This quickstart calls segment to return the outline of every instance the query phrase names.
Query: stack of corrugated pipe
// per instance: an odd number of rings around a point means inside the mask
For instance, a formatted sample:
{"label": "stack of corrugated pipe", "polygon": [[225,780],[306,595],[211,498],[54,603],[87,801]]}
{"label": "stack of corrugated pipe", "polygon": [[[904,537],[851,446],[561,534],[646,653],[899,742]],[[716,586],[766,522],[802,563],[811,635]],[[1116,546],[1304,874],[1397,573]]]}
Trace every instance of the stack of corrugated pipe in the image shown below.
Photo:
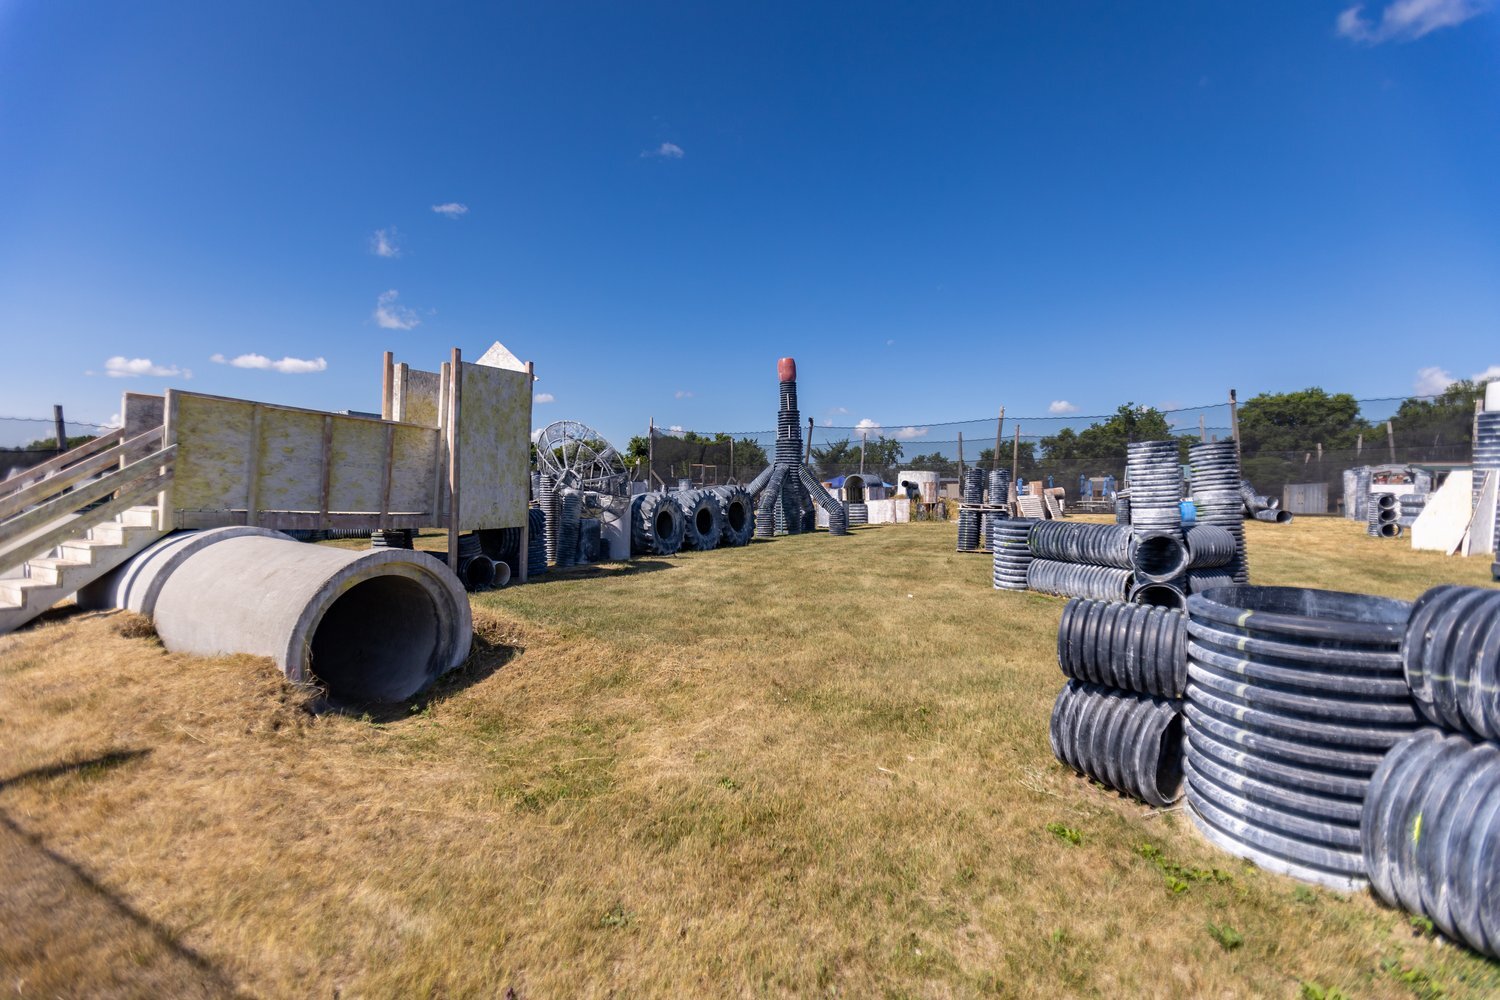
{"label": "stack of corrugated pipe", "polygon": [[559,524],[556,540],[556,551],[555,562],[560,569],[577,565],[581,527],[582,503],[581,494],[576,489],[564,488],[559,493]]}
{"label": "stack of corrugated pipe", "polygon": [[546,546],[546,514],[540,507],[529,507],[528,512],[528,535],[527,570],[528,578],[545,574],[548,569]]}
{"label": "stack of corrugated pipe", "polygon": [[1217,442],[1201,442],[1189,445],[1189,461],[1192,472],[1192,497],[1196,511],[1196,523],[1222,527],[1234,537],[1236,553],[1226,569],[1236,584],[1248,583],[1248,562],[1246,556],[1244,528],[1244,502],[1240,490],[1242,480],[1238,451],[1234,441]]}
{"label": "stack of corrugated pipe", "polygon": [[544,533],[546,557],[549,564],[556,563],[558,552],[558,536],[560,516],[559,497],[556,488],[555,478],[549,474],[544,473],[539,476],[537,498],[541,509],[545,517],[545,529]]}
{"label": "stack of corrugated pipe", "polygon": [[1029,546],[1029,534],[1032,527],[1041,522],[1026,518],[1008,518],[993,522],[991,542],[993,552],[992,577],[994,589],[1022,591],[1029,589],[1028,582],[1029,567],[1033,561],[1033,555]]}
{"label": "stack of corrugated pipe", "polygon": [[1401,656],[1404,678],[1427,727],[1407,736],[1386,754],[1371,778],[1362,813],[1360,846],[1373,890],[1388,903],[1427,917],[1446,935],[1494,958],[1500,954],[1500,741],[1500,591],[1442,585],[1425,593],[1414,605],[1405,628]]}
{"label": "stack of corrugated pipe", "polygon": [[1293,520],[1292,512],[1280,509],[1280,500],[1257,493],[1249,480],[1242,480],[1240,486],[1241,495],[1244,508],[1244,517],[1269,523],[1286,524]]}
{"label": "stack of corrugated pipe", "polygon": [[1038,519],[1031,521],[1027,541],[1033,558],[1027,567],[1028,589],[1059,596],[1124,601],[1129,597],[1133,581],[1131,554],[1132,529],[1124,526]]}
{"label": "stack of corrugated pipe", "polygon": [[1397,497],[1390,492],[1370,493],[1366,501],[1367,521],[1367,534],[1373,537],[1392,538],[1401,536],[1403,530],[1399,522],[1400,511]]}
{"label": "stack of corrugated pipe", "polygon": [[983,470],[970,467],[963,472],[957,536],[957,551],[963,552],[978,551],[980,544],[980,515],[983,504],[985,477]]}
{"label": "stack of corrugated pipe", "polygon": [[1185,576],[1189,568],[1188,550],[1184,541],[1181,510],[1182,477],[1178,443],[1174,440],[1131,442],[1127,447],[1126,475],[1130,486],[1130,568],[1133,572],[1132,587],[1127,596],[1135,602],[1182,608],[1187,590]]}
{"label": "stack of corrugated pipe", "polygon": [[1178,799],[1182,786],[1182,732],[1181,699],[1186,681],[1185,618],[1181,612],[1157,607],[1074,598],[1065,606],[1058,630],[1058,662],[1068,681],[1056,700],[1050,721],[1050,742],[1056,758],[1098,782],[1154,806],[1166,807]]}
{"label": "stack of corrugated pipe", "polygon": [[[496,563],[484,553],[478,535],[471,533],[459,536],[457,576],[467,590],[472,592],[488,589],[495,585],[497,577]],[[508,568],[505,574],[508,582]]]}
{"label": "stack of corrugated pipe", "polygon": [[1131,522],[1131,507],[1130,494],[1128,490],[1120,490],[1115,494],[1114,502],[1115,524],[1129,526]]}
{"label": "stack of corrugated pipe", "polygon": [[988,482],[984,508],[981,513],[981,545],[984,550],[994,552],[993,528],[997,522],[1010,516],[1009,500],[1010,470],[994,469],[988,475]]}
{"label": "stack of corrugated pipe", "polygon": [[1189,597],[1186,702],[1186,793],[1192,819],[1208,840],[1267,869],[1344,890],[1362,885],[1368,870],[1361,848],[1361,814],[1382,756],[1416,730],[1419,716],[1402,675],[1401,645],[1412,605],[1384,598],[1295,588],[1232,586]]}
{"label": "stack of corrugated pipe", "polygon": [[1424,510],[1429,497],[1424,493],[1409,493],[1398,496],[1398,506],[1399,516],[1396,523],[1403,529],[1410,529]]}

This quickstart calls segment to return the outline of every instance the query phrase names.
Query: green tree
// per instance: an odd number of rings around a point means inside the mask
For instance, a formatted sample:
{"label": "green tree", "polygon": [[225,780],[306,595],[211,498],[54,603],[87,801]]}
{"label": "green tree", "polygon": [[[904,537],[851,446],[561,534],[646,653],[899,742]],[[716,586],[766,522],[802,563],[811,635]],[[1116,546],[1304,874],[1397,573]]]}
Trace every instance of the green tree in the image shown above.
{"label": "green tree", "polygon": [[829,479],[845,471],[858,470],[858,448],[848,437],[839,441],[830,442],[822,447],[812,447],[811,456],[821,478]]}
{"label": "green tree", "polygon": [[[1041,437],[1040,443],[1043,454],[1042,464],[1047,468],[1058,462],[1097,462],[1123,466],[1127,446],[1130,442],[1171,439],[1174,435],[1163,413],[1155,408],[1126,403],[1105,421],[1093,424],[1078,432],[1066,427],[1054,435]],[[1184,457],[1187,439],[1183,439]]]}
{"label": "green tree", "polygon": [[1238,419],[1242,451],[1249,453],[1293,453],[1314,451],[1319,443],[1327,450],[1353,448],[1359,435],[1372,429],[1361,417],[1358,401],[1348,393],[1329,394],[1318,386],[1292,392],[1260,394],[1240,405]]}
{"label": "green tree", "polygon": [[1485,385],[1468,380],[1459,380],[1450,385],[1441,395],[1431,399],[1411,398],[1404,400],[1392,418],[1392,427],[1399,446],[1419,448],[1466,447],[1471,443],[1475,402],[1483,396]]}

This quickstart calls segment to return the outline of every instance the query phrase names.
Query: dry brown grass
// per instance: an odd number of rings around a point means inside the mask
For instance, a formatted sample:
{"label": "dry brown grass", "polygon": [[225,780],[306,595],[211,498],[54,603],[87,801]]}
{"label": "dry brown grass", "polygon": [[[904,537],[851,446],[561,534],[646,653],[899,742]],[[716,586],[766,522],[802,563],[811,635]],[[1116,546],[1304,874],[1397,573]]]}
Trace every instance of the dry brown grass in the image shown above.
{"label": "dry brown grass", "polygon": [[[1304,981],[1362,996],[1493,995],[1500,967],[1414,932],[1404,914],[1251,869],[1200,840],[1180,813],[1151,811],[1081,780],[1050,757],[1045,724],[1060,680],[1052,647],[1061,601],[989,589],[986,557],[954,554],[951,524],[863,529],[844,541],[819,536],[563,575],[476,598],[477,653],[464,673],[392,719],[308,713],[309,699],[255,658],[192,659],[118,633],[118,615],[76,615],[0,640],[0,927],[0,989],[24,995],[496,996],[512,986],[520,997],[617,995],[1068,996],[1296,996]],[[1301,520],[1290,526],[1250,525],[1256,579],[1412,595],[1441,580],[1481,583],[1487,564],[1414,555],[1404,544],[1367,539],[1350,522]],[[1208,923],[1235,928],[1244,944],[1227,951],[1208,931]],[[1078,831],[1077,845],[1049,831],[1049,824]]]}

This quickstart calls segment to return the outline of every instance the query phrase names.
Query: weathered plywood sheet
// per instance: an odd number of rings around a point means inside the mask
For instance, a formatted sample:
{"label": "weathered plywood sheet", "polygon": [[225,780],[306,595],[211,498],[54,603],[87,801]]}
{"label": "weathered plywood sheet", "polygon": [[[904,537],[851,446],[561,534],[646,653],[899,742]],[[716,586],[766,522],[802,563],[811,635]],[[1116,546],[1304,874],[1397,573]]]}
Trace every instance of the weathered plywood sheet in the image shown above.
{"label": "weathered plywood sheet", "polygon": [[436,373],[417,370],[404,366],[398,367],[393,392],[393,418],[401,422],[436,428],[440,424],[439,415],[440,376]]}
{"label": "weathered plywood sheet", "polygon": [[330,478],[329,511],[380,511],[383,489],[383,478],[386,444],[384,422],[334,417],[331,450],[332,465]]}
{"label": "weathered plywood sheet", "polygon": [[1487,472],[1479,494],[1468,537],[1465,543],[1465,555],[1492,555],[1495,551],[1495,532],[1497,493],[1500,489],[1500,474]]}
{"label": "weathered plywood sheet", "polygon": [[173,392],[170,401],[174,409],[172,428],[178,448],[173,479],[172,502],[175,509],[214,510],[246,509],[248,500],[247,477],[254,403]]}
{"label": "weathered plywood sheet", "polygon": [[459,529],[463,531],[518,526],[525,522],[529,488],[531,379],[524,373],[465,363],[461,363],[460,414],[458,424],[460,491]]}
{"label": "weathered plywood sheet", "polygon": [[1413,524],[1411,534],[1413,549],[1434,550],[1452,553],[1457,549],[1467,531],[1472,515],[1472,476],[1468,471],[1453,471],[1437,491],[1431,495],[1423,511]]}
{"label": "weathered plywood sheet", "polygon": [[260,510],[319,511],[321,503],[323,435],[325,415],[313,412],[261,406],[260,445],[256,499]]}
{"label": "weathered plywood sheet", "polygon": [[[395,428],[390,504],[390,510],[394,512],[433,512],[434,478],[441,473],[436,464],[439,434],[435,429],[398,424]],[[439,523],[436,519],[429,523]]]}
{"label": "weathered plywood sheet", "polygon": [[129,440],[145,432],[162,426],[164,419],[164,405],[165,401],[163,396],[131,392],[125,392],[123,396],[121,414],[125,440]]}

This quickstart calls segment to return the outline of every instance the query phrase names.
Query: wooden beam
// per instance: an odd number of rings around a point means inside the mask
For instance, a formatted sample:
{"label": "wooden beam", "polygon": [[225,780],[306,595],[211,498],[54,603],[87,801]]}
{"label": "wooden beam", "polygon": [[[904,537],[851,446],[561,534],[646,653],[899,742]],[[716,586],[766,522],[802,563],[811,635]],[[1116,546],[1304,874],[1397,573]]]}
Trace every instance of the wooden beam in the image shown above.
{"label": "wooden beam", "polygon": [[54,404],[53,411],[54,427],[57,447],[59,451],[64,452],[68,451],[67,437],[62,404]]}
{"label": "wooden beam", "polygon": [[997,422],[997,427],[994,454],[992,464],[992,471],[999,471],[1001,459],[1000,459],[1003,437],[1003,423],[1005,412],[1005,408],[1002,404],[999,411],[999,416]]}
{"label": "wooden beam", "polygon": [[383,353],[382,370],[382,394],[381,413],[382,419],[388,420],[392,419],[394,381],[394,365],[393,352],[387,351]]}
{"label": "wooden beam", "polygon": [[250,440],[246,466],[247,504],[246,524],[250,526],[258,526],[259,498],[259,466],[261,446],[262,426],[261,408],[259,403],[252,403]]}
{"label": "wooden beam", "polygon": [[65,490],[118,464],[117,456],[132,458],[156,445],[162,434],[161,428],[156,428],[128,441],[117,451],[101,451],[30,485],[6,497],[0,498],[0,518],[7,518],[19,511],[52,498]]}
{"label": "wooden beam", "polygon": [[331,484],[333,419],[331,414],[326,414],[323,419],[320,458],[321,474],[319,511],[320,517],[319,530],[327,528],[326,520],[329,510]]}
{"label": "wooden beam", "polygon": [[389,512],[394,456],[394,424],[386,424],[385,429],[385,437],[382,470],[381,504],[379,522],[379,530],[386,530]]}
{"label": "wooden beam", "polygon": [[446,478],[448,443],[446,430],[448,423],[448,390],[450,378],[450,365],[446,361],[441,364],[439,375],[437,417],[438,425],[437,446],[434,450],[434,465],[432,483],[432,497],[431,508],[434,526],[444,526],[447,520],[443,500]]}
{"label": "wooden beam", "polygon": [[[524,510],[517,559],[518,579],[521,584],[527,583],[528,577],[530,520],[529,503],[522,506]],[[532,425],[534,401],[534,363],[529,361],[526,364],[526,381],[528,405],[528,417],[526,425],[529,433]],[[526,489],[529,498],[529,474]],[[629,519],[628,505],[624,516]]]}
{"label": "wooden beam", "polygon": [[[146,456],[126,467],[79,486],[72,491],[33,508],[0,525],[0,545],[14,545],[5,552],[7,557],[24,548],[33,556],[39,543],[37,537],[26,537],[33,531],[121,490],[125,490],[136,483],[159,473],[161,467],[170,465],[176,447]],[[99,523],[98,519],[90,517],[72,519],[91,524]]]}
{"label": "wooden beam", "polygon": [[121,442],[124,434],[124,428],[118,428],[78,447],[74,450],[27,469],[11,478],[0,483],[0,496],[4,496],[30,486],[40,479],[53,475],[63,468]]}
{"label": "wooden beam", "polygon": [[1014,432],[1012,471],[1010,487],[1010,493],[1011,497],[1019,497],[1017,484],[1018,480],[1019,448],[1020,428],[1019,423],[1016,423]]}
{"label": "wooden beam", "polygon": [[458,568],[458,544],[460,516],[460,466],[461,456],[459,428],[461,417],[462,359],[460,349],[456,347],[452,349],[449,400],[450,411],[448,480],[449,486],[448,561],[451,570],[456,573]]}

